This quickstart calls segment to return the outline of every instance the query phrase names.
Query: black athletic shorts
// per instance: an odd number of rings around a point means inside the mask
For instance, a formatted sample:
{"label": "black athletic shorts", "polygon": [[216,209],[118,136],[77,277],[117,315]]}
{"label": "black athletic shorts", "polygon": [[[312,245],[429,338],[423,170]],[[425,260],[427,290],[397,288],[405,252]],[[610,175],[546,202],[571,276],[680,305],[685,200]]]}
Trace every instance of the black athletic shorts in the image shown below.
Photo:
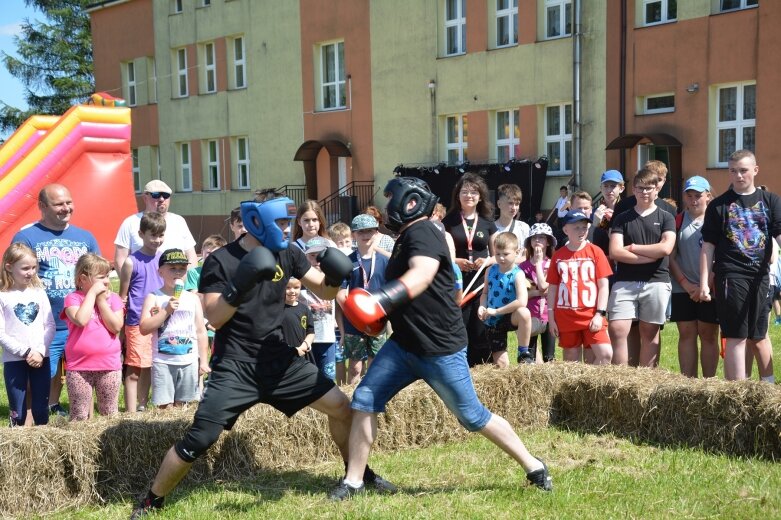
{"label": "black athletic shorts", "polygon": [[517,331],[517,326],[512,326],[511,314],[505,314],[501,316],[496,324],[492,326],[486,326],[486,336],[488,340],[491,352],[499,352],[507,350],[507,333],[510,331]]}
{"label": "black athletic shorts", "polygon": [[677,293],[673,292],[671,296],[671,316],[670,321],[674,322],[697,321],[714,324],[718,323],[716,305],[714,301],[706,302],[696,302],[691,299],[687,293]]}
{"label": "black athletic shorts", "polygon": [[201,401],[195,414],[194,421],[203,420],[222,425],[228,430],[232,428],[241,413],[258,403],[268,404],[290,417],[298,411],[316,401],[334,387],[335,383],[329,379],[313,364],[300,357],[291,349],[290,357],[260,362],[248,362],[221,358],[214,362]]}
{"label": "black athletic shorts", "polygon": [[768,329],[769,315],[771,303],[768,276],[758,279],[752,279],[716,278],[716,295],[717,313],[722,336],[726,338],[760,340],[765,337]]}

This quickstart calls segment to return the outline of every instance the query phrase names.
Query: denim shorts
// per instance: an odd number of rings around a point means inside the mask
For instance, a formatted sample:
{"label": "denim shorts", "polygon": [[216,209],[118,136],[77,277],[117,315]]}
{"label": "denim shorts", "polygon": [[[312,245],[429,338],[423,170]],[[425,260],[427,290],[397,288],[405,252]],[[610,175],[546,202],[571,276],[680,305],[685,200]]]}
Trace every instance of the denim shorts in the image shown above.
{"label": "denim shorts", "polygon": [[53,339],[49,347],[50,378],[54,378],[59,364],[64,355],[65,347],[69,332],[65,329],[56,331]]}
{"label": "denim shorts", "polygon": [[463,426],[469,431],[478,431],[484,428],[493,414],[479,401],[474,388],[466,358],[466,348],[453,354],[442,356],[421,356],[405,351],[394,340],[389,339],[379,351],[370,366],[364,378],[354,392],[351,407],[356,410],[368,413],[377,413],[384,412],[386,403],[401,390],[418,379],[423,379],[435,392]]}

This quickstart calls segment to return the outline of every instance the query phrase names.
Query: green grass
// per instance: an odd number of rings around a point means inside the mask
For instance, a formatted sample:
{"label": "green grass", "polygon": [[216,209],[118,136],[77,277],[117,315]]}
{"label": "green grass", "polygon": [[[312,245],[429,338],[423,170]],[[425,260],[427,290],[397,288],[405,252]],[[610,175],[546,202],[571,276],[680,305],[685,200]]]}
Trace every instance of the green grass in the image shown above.
{"label": "green grass", "polygon": [[[369,494],[345,503],[333,504],[325,496],[343,470],[337,461],[292,472],[268,472],[246,481],[192,485],[186,481],[169,497],[167,507],[156,519],[259,518],[357,518],[397,519],[416,518],[448,519],[465,518],[644,518],[778,518],[781,506],[781,465],[766,461],[711,454],[688,448],[665,448],[639,444],[620,438],[547,429],[519,432],[532,453],[544,458],[553,472],[555,492],[548,495],[525,485],[524,473],[508,457],[479,435],[471,436],[468,441],[372,456],[371,465],[381,474],[400,486],[401,493],[390,498]],[[127,517],[131,508],[130,496],[124,501],[55,514],[51,518],[92,518],[101,520]],[[672,323],[663,330],[661,368],[677,372],[677,329]],[[781,345],[781,327],[770,326],[775,352]],[[0,414],[7,416],[7,398],[4,391],[0,392]]]}

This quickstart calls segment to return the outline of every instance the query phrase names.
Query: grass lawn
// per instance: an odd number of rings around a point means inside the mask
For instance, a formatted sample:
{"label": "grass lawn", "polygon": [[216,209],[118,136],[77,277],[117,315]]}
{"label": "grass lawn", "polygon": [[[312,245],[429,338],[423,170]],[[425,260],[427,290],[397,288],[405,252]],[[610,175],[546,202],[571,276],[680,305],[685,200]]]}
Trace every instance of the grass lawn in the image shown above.
{"label": "grass lawn", "polygon": [[[477,434],[466,441],[373,456],[370,463],[378,472],[401,487],[401,493],[390,498],[370,494],[345,503],[331,504],[325,496],[343,470],[337,461],[291,472],[267,472],[251,480],[195,486],[185,482],[169,497],[167,509],[155,518],[380,518],[693,518],[778,518],[781,505],[781,465],[766,461],[716,455],[688,448],[677,449],[635,444],[623,438],[578,433],[551,428],[519,432],[531,451],[547,460],[554,479],[555,493],[546,494],[525,485],[524,473],[503,453]],[[131,505],[129,496],[126,501],[51,515],[55,518],[127,518]],[[677,329],[672,323],[663,330],[662,368],[677,372]],[[771,337],[777,351],[781,342],[781,327],[771,326]],[[7,416],[7,400],[4,391],[0,392],[0,416]]]}

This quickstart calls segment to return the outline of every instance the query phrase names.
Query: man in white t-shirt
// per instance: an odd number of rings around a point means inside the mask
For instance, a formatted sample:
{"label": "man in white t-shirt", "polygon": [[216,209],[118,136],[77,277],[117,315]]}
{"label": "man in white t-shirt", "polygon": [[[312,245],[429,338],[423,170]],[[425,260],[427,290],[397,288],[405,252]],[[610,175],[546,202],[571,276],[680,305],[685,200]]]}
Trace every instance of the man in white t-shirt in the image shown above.
{"label": "man in white t-shirt", "polygon": [[172,192],[171,188],[164,181],[155,179],[147,183],[144,188],[143,200],[145,205],[144,211],[132,215],[126,218],[121,225],[114,242],[115,246],[114,265],[118,272],[129,254],[141,248],[142,242],[139,232],[140,222],[144,212],[157,212],[163,215],[166,221],[165,238],[160,250],[175,248],[184,250],[192,268],[197,265],[197,258],[195,250],[195,241],[184,218],[168,211]]}
{"label": "man in white t-shirt", "polygon": [[[498,218],[495,222],[497,233],[506,231],[514,233],[522,246],[529,235],[530,227],[527,223],[518,219],[520,211],[520,206],[522,198],[522,192],[519,186],[515,184],[502,184],[497,189],[497,203],[500,213]],[[522,254],[518,256],[518,264],[525,258],[525,253],[522,249]]]}

